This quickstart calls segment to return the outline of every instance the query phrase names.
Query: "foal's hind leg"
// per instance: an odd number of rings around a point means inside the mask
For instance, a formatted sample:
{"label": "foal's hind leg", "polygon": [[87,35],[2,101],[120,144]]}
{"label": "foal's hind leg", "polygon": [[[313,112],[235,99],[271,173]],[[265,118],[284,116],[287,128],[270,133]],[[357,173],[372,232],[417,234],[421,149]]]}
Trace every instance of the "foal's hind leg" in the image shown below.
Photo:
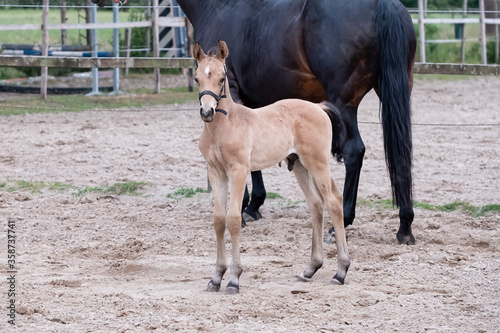
{"label": "foal's hind leg", "polygon": [[316,272],[316,271],[322,267],[323,263],[322,243],[323,233],[323,222],[324,204],[321,198],[315,190],[310,176],[308,172],[298,160],[294,163],[293,170],[299,185],[306,198],[306,201],[312,216],[312,225],[313,231],[311,257],[310,262],[306,270],[299,275],[299,279],[308,282]]}
{"label": "foal's hind leg", "polygon": [[349,256],[345,234],[343,219],[342,195],[336,186],[332,178],[328,168],[321,168],[317,170],[309,170],[312,176],[317,190],[319,192],[325,203],[335,229],[335,236],[337,248],[337,254],[338,268],[336,274],[330,283],[339,284],[343,284],[350,264]]}
{"label": "foal's hind leg", "polygon": [[214,200],[214,210],[213,214],[215,233],[216,231],[217,249],[216,270],[211,280],[208,285],[206,291],[215,292],[220,290],[221,283],[223,276],[227,269],[227,265],[224,236],[226,227],[226,215],[228,186],[228,178],[224,172],[210,168],[209,171],[209,177],[212,189]]}

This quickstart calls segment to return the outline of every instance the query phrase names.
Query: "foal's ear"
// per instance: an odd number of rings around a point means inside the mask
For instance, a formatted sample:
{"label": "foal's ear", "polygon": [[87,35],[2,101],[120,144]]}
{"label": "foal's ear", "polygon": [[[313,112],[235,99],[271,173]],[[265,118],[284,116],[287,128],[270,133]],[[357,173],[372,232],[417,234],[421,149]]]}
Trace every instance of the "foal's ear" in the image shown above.
{"label": "foal's ear", "polygon": [[219,40],[218,43],[219,48],[217,54],[217,58],[221,59],[219,60],[224,60],[228,55],[228,48],[224,40]]}
{"label": "foal's ear", "polygon": [[196,42],[193,46],[193,57],[199,62],[205,58],[206,56],[206,55],[202,49],[199,43],[200,42]]}

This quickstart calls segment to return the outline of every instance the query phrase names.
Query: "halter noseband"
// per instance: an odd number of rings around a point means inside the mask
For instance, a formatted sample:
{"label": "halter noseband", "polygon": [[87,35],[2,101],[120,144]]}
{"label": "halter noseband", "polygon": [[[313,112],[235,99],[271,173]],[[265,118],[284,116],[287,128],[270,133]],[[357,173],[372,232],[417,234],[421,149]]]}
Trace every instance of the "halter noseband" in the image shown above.
{"label": "halter noseband", "polygon": [[225,64],[224,67],[225,73],[223,81],[223,85],[219,94],[220,95],[217,95],[213,92],[208,90],[202,91],[199,95],[199,100],[201,100],[201,97],[205,95],[209,95],[216,99],[217,103],[216,109],[215,111],[223,114],[227,116],[227,111],[218,108],[219,103],[222,98],[226,98],[225,84],[227,77],[227,68]]}

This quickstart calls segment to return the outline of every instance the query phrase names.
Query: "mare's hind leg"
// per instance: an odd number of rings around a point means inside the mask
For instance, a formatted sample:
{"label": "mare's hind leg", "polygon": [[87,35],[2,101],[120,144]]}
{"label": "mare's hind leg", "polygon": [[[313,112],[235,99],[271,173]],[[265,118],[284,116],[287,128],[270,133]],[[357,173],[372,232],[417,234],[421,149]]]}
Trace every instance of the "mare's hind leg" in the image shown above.
{"label": "mare's hind leg", "polygon": [[228,184],[228,180],[227,176],[224,172],[209,168],[209,177],[212,189],[214,200],[214,208],[213,217],[217,243],[217,255],[215,272],[211,280],[208,285],[206,291],[215,292],[220,290],[221,283],[223,276],[227,269],[227,263],[224,237],[226,226],[226,214],[227,204]]}
{"label": "mare's hind leg", "polygon": [[321,198],[318,194],[315,189],[308,171],[302,165],[298,159],[294,164],[293,171],[300,187],[306,197],[306,201],[312,216],[312,225],[313,231],[311,257],[310,262],[306,270],[299,275],[299,279],[308,282],[316,272],[316,271],[322,267],[323,263],[322,243],[323,233],[323,222],[324,204]]}
{"label": "mare's hind leg", "polygon": [[322,168],[317,170],[309,170],[309,171],[313,178],[316,190],[319,192],[324,201],[335,228],[335,236],[337,248],[337,254],[338,268],[336,274],[330,283],[337,284],[344,284],[345,279],[350,263],[349,255],[346,241],[343,217],[342,195],[336,186],[331,176],[328,168]]}

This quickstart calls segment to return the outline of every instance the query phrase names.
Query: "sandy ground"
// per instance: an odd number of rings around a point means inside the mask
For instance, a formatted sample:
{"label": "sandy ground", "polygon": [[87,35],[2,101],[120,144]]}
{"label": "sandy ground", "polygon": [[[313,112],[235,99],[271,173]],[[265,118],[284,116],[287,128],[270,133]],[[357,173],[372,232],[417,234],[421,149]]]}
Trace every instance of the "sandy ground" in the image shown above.
{"label": "sandy ground", "polygon": [[[209,193],[199,193],[191,198],[166,198],[176,190],[185,187],[206,188],[206,165],[197,147],[202,125],[195,102],[187,105],[162,105],[142,111],[60,113],[2,117],[0,123],[0,183],[7,183],[0,191],[2,282],[1,286],[2,308],[0,331],[7,332],[7,236],[7,220],[15,221],[16,237],[16,324],[19,332],[222,332],[425,332],[497,332],[500,326],[500,214],[473,217],[462,212],[441,212],[417,209],[413,231],[418,243],[412,246],[396,245],[395,236],[399,223],[396,211],[362,205],[358,207],[355,223],[347,231],[352,264],[344,286],[329,285],[336,267],[335,245],[324,243],[325,264],[310,283],[297,282],[296,276],[306,267],[310,254],[311,240],[310,218],[301,193],[291,173],[277,166],[264,171],[267,190],[281,195],[284,199],[267,200],[261,211],[264,217],[243,230],[241,239],[243,271],[239,296],[203,292],[215,266],[215,236],[211,222],[212,200]],[[416,80],[413,98],[414,120],[414,179],[416,200],[435,205],[463,201],[479,206],[500,203],[500,114],[500,78],[479,78],[451,82]],[[367,148],[358,197],[365,202],[390,198],[390,187],[383,157],[380,125],[371,122],[378,122],[378,99],[370,93],[360,108],[360,129]],[[90,192],[79,197],[75,188],[100,187],[130,181],[151,183],[140,195],[132,196]],[[8,191],[8,185],[18,180],[68,184],[72,188],[52,189],[47,186],[38,193],[26,190]],[[342,189],[344,168],[332,162],[332,174]],[[424,124],[492,124],[498,126],[428,126]]]}

